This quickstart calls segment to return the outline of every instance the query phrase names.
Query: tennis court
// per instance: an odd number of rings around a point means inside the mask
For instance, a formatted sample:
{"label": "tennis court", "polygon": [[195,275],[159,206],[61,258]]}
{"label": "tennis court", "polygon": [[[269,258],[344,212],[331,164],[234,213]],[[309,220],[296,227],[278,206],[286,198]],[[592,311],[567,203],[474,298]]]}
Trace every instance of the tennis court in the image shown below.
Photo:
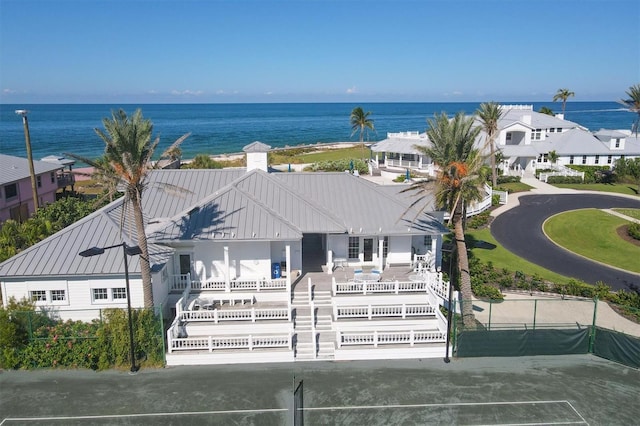
{"label": "tennis court", "polygon": [[597,425],[636,424],[640,413],[640,371],[590,355],[565,355],[532,357],[455,359],[448,365],[437,359],[425,360],[279,364],[272,365],[194,366],[142,371],[133,376],[125,372],[53,371],[18,372],[0,372],[0,425],[131,425],[135,424],[154,425],[209,424],[222,425],[294,425],[294,389],[302,382],[299,392],[299,418],[307,425],[338,424],[342,425],[437,424],[482,425]]}

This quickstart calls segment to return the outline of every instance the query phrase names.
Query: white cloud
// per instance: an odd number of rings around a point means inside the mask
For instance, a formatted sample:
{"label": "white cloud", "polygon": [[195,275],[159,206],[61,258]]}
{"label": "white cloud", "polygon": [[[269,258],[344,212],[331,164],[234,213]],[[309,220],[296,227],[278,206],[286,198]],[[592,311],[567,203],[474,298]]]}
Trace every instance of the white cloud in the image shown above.
{"label": "white cloud", "polygon": [[16,91],[11,89],[6,88],[2,90],[3,94],[12,94],[16,93]]}
{"label": "white cloud", "polygon": [[352,94],[357,93],[357,91],[356,86],[353,86],[349,88],[346,90],[347,95],[348,94]]}
{"label": "white cloud", "polygon": [[198,96],[203,94],[204,92],[200,90],[196,91],[190,90],[177,91],[179,90],[172,90],[171,93],[172,95],[181,96]]}

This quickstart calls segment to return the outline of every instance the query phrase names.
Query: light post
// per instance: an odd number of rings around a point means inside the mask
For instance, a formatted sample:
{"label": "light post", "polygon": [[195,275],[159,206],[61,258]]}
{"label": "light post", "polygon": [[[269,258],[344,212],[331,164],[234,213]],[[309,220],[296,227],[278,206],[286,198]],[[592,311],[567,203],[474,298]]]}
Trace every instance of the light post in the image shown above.
{"label": "light post", "polygon": [[133,373],[138,372],[138,368],[135,363],[135,354],[132,316],[130,292],[128,262],[127,255],[131,256],[138,255],[142,253],[138,246],[129,246],[125,242],[107,247],[93,247],[79,253],[80,256],[85,257],[90,257],[102,254],[108,249],[119,247],[123,248],[124,267],[125,271],[126,292],[127,300],[128,317],[130,352],[130,364],[131,362],[130,372]]}
{"label": "light post", "polygon": [[453,295],[453,281],[452,274],[453,254],[455,251],[456,246],[452,245],[449,249],[449,247],[445,248],[443,245],[442,251],[448,253],[449,253],[449,277],[448,300],[447,321],[446,350],[444,360],[445,363],[450,363],[449,350],[451,329],[453,305],[452,301]]}
{"label": "light post", "polygon": [[33,199],[34,203],[34,212],[38,210],[39,206],[37,189],[36,178],[34,168],[31,146],[30,136],[27,116],[28,112],[27,110],[15,110],[15,113],[22,116],[24,129],[26,146],[27,156],[29,166]]}

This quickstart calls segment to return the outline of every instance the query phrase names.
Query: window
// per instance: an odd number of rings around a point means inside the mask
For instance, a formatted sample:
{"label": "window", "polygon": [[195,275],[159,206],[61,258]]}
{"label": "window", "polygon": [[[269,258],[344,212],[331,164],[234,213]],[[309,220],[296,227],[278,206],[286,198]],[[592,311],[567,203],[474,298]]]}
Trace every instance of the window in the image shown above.
{"label": "window", "polygon": [[536,130],[532,130],[531,137],[532,140],[540,140],[541,138],[542,129],[534,129]]}
{"label": "window", "polygon": [[17,196],[18,194],[17,184],[13,183],[5,186],[4,189],[5,194],[5,198],[8,200]]}
{"label": "window", "polygon": [[611,164],[612,162],[612,155],[608,155],[607,162],[607,164]]}
{"label": "window", "polygon": [[100,300],[108,300],[108,293],[106,288],[99,288],[95,289],[92,289],[93,297],[93,301]]}
{"label": "window", "polygon": [[30,291],[30,299],[35,302],[44,301],[45,303],[47,299],[45,290],[34,290]]}
{"label": "window", "polygon": [[40,188],[42,187],[42,180],[41,176],[37,176],[36,178],[37,182],[37,187]]}
{"label": "window", "polygon": [[359,237],[349,237],[348,248],[348,256],[350,259],[354,259],[359,257]]}
{"label": "window", "polygon": [[55,173],[53,172],[51,172],[50,175],[51,183],[55,183],[56,179],[55,177]]}
{"label": "window", "polygon": [[549,131],[549,133],[554,133],[555,132],[555,128],[550,128]]}
{"label": "window", "polygon": [[125,299],[127,298],[126,289],[127,288],[113,288],[112,291],[112,296],[113,300],[118,300]]}
{"label": "window", "polygon": [[506,141],[509,142],[512,140],[512,133],[510,132],[509,131],[506,135]]}
{"label": "window", "polygon": [[428,251],[429,249],[430,251],[432,244],[432,236],[430,235],[425,235],[424,238],[424,245]]}
{"label": "window", "polygon": [[389,237],[387,236],[385,236],[383,240],[383,257],[386,258],[388,254],[389,242]]}
{"label": "window", "polygon": [[66,294],[65,290],[52,290],[51,293],[51,300],[52,302],[59,301],[65,301],[66,299]]}
{"label": "window", "polygon": [[562,128],[557,128],[556,131],[557,133],[561,133],[562,132]]}
{"label": "window", "polygon": [[585,164],[587,164],[587,157],[588,156],[584,155],[582,157],[582,162],[583,166]]}
{"label": "window", "polygon": [[615,141],[615,148],[620,148],[620,138],[616,138]]}
{"label": "window", "polygon": [[569,164],[574,164],[574,157],[572,154],[569,159]]}

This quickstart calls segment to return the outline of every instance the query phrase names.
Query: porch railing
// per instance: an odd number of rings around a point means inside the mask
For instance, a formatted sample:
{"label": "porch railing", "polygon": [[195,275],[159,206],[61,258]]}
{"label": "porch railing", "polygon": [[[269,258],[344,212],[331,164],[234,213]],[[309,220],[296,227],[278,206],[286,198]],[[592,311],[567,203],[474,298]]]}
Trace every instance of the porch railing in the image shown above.
{"label": "porch railing", "polygon": [[564,166],[557,166],[557,171],[551,172],[544,172],[539,174],[538,179],[541,181],[546,183],[549,177],[556,176],[567,176],[580,177],[584,182],[584,172],[579,172],[575,170],[568,168]]}
{"label": "porch railing", "polygon": [[342,306],[334,305],[333,308],[334,319],[357,318],[364,318],[371,319],[381,317],[400,317],[405,320],[407,317],[426,316],[433,316],[436,308],[433,306],[425,304],[411,304],[389,305],[373,305],[369,304],[364,306]]}
{"label": "porch railing", "polygon": [[336,336],[338,348],[351,345],[365,345],[377,347],[380,345],[393,344],[391,345],[406,344],[412,346],[423,343],[445,343],[446,333],[436,330],[415,330],[413,329],[405,331],[337,331]]}
{"label": "porch railing", "polygon": [[376,293],[392,293],[397,294],[404,293],[427,292],[427,283],[423,281],[394,281],[372,282],[348,282],[336,283],[333,277],[332,290],[334,296],[341,294],[362,294],[364,295]]}
{"label": "porch railing", "polygon": [[[466,214],[467,217],[473,216],[482,212],[491,207],[492,201],[492,188],[485,184],[484,189],[485,195],[483,199],[479,201],[471,203],[467,205]],[[445,211],[444,215],[444,219],[447,220],[450,218],[450,212]]]}
{"label": "porch railing", "polygon": [[[210,279],[204,281],[191,279],[190,274],[172,275],[171,280],[170,292],[176,292],[183,291],[188,285],[192,290],[201,291],[207,290],[220,291],[227,291],[226,281],[220,278]],[[287,278],[273,279],[240,278],[229,281],[229,291],[240,290],[250,290],[258,292],[265,290],[287,290]]]}
{"label": "porch railing", "polygon": [[223,310],[198,310],[182,311],[180,320],[186,322],[210,322],[217,323],[225,321],[248,321],[255,322],[261,320],[291,320],[291,311],[287,308],[267,308],[263,309],[249,308],[251,309]]}
{"label": "porch railing", "polygon": [[168,352],[178,351],[199,350],[207,350],[211,352],[222,349],[247,349],[251,351],[255,349],[272,348],[285,348],[292,350],[292,340],[293,333],[283,334],[256,335],[234,336],[209,336],[187,337],[172,337],[169,331],[167,336],[168,348]]}

